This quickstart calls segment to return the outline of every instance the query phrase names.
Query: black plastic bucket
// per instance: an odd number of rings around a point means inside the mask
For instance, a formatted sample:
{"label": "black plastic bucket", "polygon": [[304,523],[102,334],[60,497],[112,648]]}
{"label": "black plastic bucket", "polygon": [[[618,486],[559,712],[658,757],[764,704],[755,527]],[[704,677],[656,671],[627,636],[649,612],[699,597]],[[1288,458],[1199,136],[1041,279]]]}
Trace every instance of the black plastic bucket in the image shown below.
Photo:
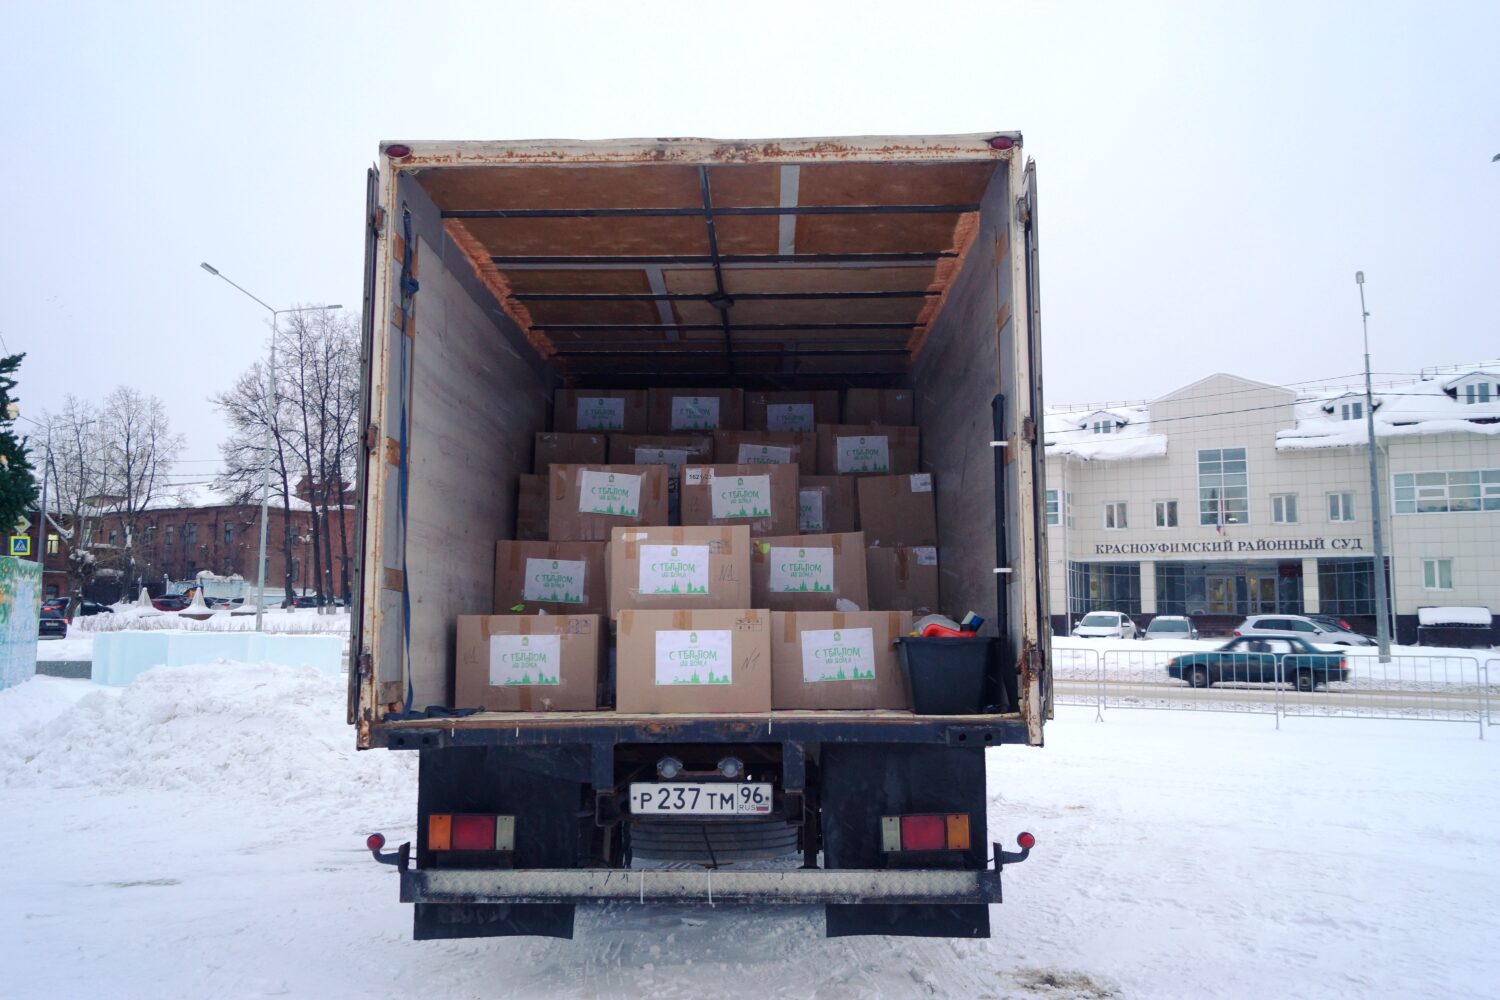
{"label": "black plastic bucket", "polygon": [[981,714],[986,710],[986,696],[996,644],[994,638],[902,637],[897,642],[902,671],[905,678],[913,711],[922,715],[948,715]]}

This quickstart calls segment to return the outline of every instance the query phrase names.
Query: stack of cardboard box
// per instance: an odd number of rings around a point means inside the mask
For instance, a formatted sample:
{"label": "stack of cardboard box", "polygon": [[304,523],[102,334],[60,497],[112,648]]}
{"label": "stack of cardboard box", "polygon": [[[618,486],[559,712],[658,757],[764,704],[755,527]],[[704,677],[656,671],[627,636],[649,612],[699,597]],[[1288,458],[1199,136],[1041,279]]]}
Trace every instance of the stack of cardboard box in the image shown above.
{"label": "stack of cardboard box", "polygon": [[910,390],[850,389],[841,400],[838,390],[747,393],[734,389],[558,390],[551,431],[537,434],[533,475],[521,477],[515,538],[497,543],[493,615],[459,619],[456,705],[495,711],[579,711],[610,707],[622,713],[752,713],[770,710],[902,710],[908,707],[893,645],[918,614],[937,610],[936,522],[931,476],[919,472],[920,445]]}

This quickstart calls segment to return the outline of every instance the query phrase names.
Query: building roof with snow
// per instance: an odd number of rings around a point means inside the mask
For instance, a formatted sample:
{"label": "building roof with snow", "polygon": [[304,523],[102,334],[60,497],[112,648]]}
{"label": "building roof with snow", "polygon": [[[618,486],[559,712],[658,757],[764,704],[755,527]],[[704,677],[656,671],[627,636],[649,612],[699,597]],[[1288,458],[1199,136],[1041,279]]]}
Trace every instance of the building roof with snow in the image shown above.
{"label": "building roof with snow", "polygon": [[[1087,461],[1159,457],[1166,453],[1166,436],[1151,432],[1148,406],[1106,407],[1049,407],[1044,419],[1046,455],[1065,455]],[[1106,430],[1095,429],[1098,424],[1105,424]]]}

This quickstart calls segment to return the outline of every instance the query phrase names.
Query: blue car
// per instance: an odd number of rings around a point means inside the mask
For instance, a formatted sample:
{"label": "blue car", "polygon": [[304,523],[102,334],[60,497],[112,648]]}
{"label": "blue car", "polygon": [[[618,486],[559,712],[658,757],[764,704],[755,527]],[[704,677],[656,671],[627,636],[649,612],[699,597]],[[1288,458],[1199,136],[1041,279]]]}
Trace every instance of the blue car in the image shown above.
{"label": "blue car", "polygon": [[1201,688],[1220,682],[1273,683],[1283,682],[1293,684],[1297,690],[1309,692],[1320,689],[1330,682],[1348,680],[1350,670],[1342,654],[1322,651],[1299,637],[1236,637],[1215,650],[1182,655],[1167,662],[1166,669],[1170,677],[1185,681],[1192,687]]}

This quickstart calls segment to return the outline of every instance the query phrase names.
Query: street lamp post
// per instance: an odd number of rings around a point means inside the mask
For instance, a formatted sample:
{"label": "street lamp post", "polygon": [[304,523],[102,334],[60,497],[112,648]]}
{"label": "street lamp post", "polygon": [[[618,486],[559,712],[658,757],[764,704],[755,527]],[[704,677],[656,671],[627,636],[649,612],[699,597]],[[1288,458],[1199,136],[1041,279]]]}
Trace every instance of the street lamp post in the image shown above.
{"label": "street lamp post", "polygon": [[270,312],[272,316],[272,335],[270,344],[265,401],[265,432],[263,442],[264,461],[261,488],[255,631],[263,631],[265,579],[267,559],[268,505],[270,486],[272,435],[271,415],[274,409],[277,320],[281,314],[321,311],[332,311],[341,308],[339,304],[278,310],[233,281],[205,261],[199,266],[210,274],[220,278]]}
{"label": "street lamp post", "polygon": [[1377,638],[1380,662],[1389,663],[1391,640],[1388,613],[1387,581],[1384,548],[1380,481],[1378,472],[1376,440],[1373,412],[1374,408],[1368,335],[1368,316],[1364,294],[1364,273],[1358,270],[1355,275],[1360,295],[1364,341],[1365,410],[1367,428],[1374,554],[1374,578],[1377,613]]}

